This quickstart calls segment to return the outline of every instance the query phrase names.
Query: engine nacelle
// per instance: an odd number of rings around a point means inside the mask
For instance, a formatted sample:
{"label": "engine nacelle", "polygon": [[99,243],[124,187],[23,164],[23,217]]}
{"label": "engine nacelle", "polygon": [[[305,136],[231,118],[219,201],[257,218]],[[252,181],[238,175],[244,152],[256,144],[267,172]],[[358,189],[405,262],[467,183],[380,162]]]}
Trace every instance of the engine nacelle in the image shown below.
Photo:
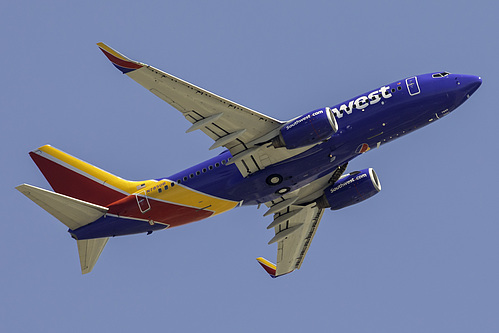
{"label": "engine nacelle", "polygon": [[288,149],[294,149],[310,145],[328,139],[339,129],[334,115],[329,107],[324,108],[309,112],[302,116],[289,121],[280,130],[280,134],[271,141],[276,148],[285,147]]}
{"label": "engine nacelle", "polygon": [[375,172],[371,167],[360,171],[353,172],[344,177],[339,179],[335,184],[325,189],[324,194],[318,201],[318,205],[322,208],[330,207],[333,210],[337,210],[358,203],[367,199],[378,193],[382,189],[378,178]]}

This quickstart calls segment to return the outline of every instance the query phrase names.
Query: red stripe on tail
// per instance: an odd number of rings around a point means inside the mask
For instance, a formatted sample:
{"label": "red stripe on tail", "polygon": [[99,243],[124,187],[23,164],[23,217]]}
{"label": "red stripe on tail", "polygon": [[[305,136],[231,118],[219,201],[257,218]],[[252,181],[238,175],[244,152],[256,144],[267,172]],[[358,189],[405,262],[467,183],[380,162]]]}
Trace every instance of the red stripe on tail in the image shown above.
{"label": "red stripe on tail", "polygon": [[102,206],[106,206],[127,196],[126,195],[97,182],[46,158],[31,151],[29,154],[55,192]]}

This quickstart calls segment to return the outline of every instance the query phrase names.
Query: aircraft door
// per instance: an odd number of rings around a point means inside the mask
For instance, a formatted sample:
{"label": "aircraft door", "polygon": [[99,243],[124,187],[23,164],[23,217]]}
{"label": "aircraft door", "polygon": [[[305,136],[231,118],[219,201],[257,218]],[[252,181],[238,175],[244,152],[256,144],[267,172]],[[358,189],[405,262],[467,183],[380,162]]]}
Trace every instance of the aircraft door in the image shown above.
{"label": "aircraft door", "polygon": [[135,195],[136,197],[137,203],[141,212],[144,213],[150,210],[151,208],[145,191]]}
{"label": "aircraft door", "polygon": [[409,94],[412,96],[416,95],[420,93],[420,90],[418,82],[417,77],[406,78],[406,83]]}

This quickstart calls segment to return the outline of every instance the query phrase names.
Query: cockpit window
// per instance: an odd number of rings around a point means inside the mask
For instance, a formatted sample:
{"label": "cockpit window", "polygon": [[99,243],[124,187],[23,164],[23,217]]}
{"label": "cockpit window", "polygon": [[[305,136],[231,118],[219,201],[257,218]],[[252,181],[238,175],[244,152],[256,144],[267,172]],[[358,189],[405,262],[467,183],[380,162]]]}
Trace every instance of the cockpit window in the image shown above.
{"label": "cockpit window", "polygon": [[440,72],[442,73],[437,73],[432,75],[433,78],[441,78],[449,75],[451,73],[447,72]]}

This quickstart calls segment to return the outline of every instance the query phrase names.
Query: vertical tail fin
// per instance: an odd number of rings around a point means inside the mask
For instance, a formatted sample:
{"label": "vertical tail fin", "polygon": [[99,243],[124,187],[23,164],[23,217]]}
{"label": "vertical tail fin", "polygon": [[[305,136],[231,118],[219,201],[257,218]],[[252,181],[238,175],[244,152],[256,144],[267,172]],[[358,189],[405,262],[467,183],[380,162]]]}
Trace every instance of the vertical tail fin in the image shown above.
{"label": "vertical tail fin", "polygon": [[103,206],[105,206],[135,192],[140,187],[143,182],[138,182],[128,181],[114,175],[63,152],[49,145],[45,145],[31,152],[30,156],[36,164],[55,192],[59,193],[88,202]]}
{"label": "vertical tail fin", "polygon": [[[104,232],[97,227],[100,233],[87,232],[86,237],[79,237],[73,232],[105,217],[109,210],[107,206],[147,186],[150,181],[135,182],[125,180],[90,164],[80,160],[53,147],[45,145],[29,153],[30,155],[55,192],[24,184],[15,188],[55,217],[69,228],[77,243],[82,273],[85,274],[91,272],[108,240],[109,229]],[[112,229],[114,225],[105,225]],[[134,220],[126,219],[127,223]],[[160,228],[167,228],[162,224]]]}

